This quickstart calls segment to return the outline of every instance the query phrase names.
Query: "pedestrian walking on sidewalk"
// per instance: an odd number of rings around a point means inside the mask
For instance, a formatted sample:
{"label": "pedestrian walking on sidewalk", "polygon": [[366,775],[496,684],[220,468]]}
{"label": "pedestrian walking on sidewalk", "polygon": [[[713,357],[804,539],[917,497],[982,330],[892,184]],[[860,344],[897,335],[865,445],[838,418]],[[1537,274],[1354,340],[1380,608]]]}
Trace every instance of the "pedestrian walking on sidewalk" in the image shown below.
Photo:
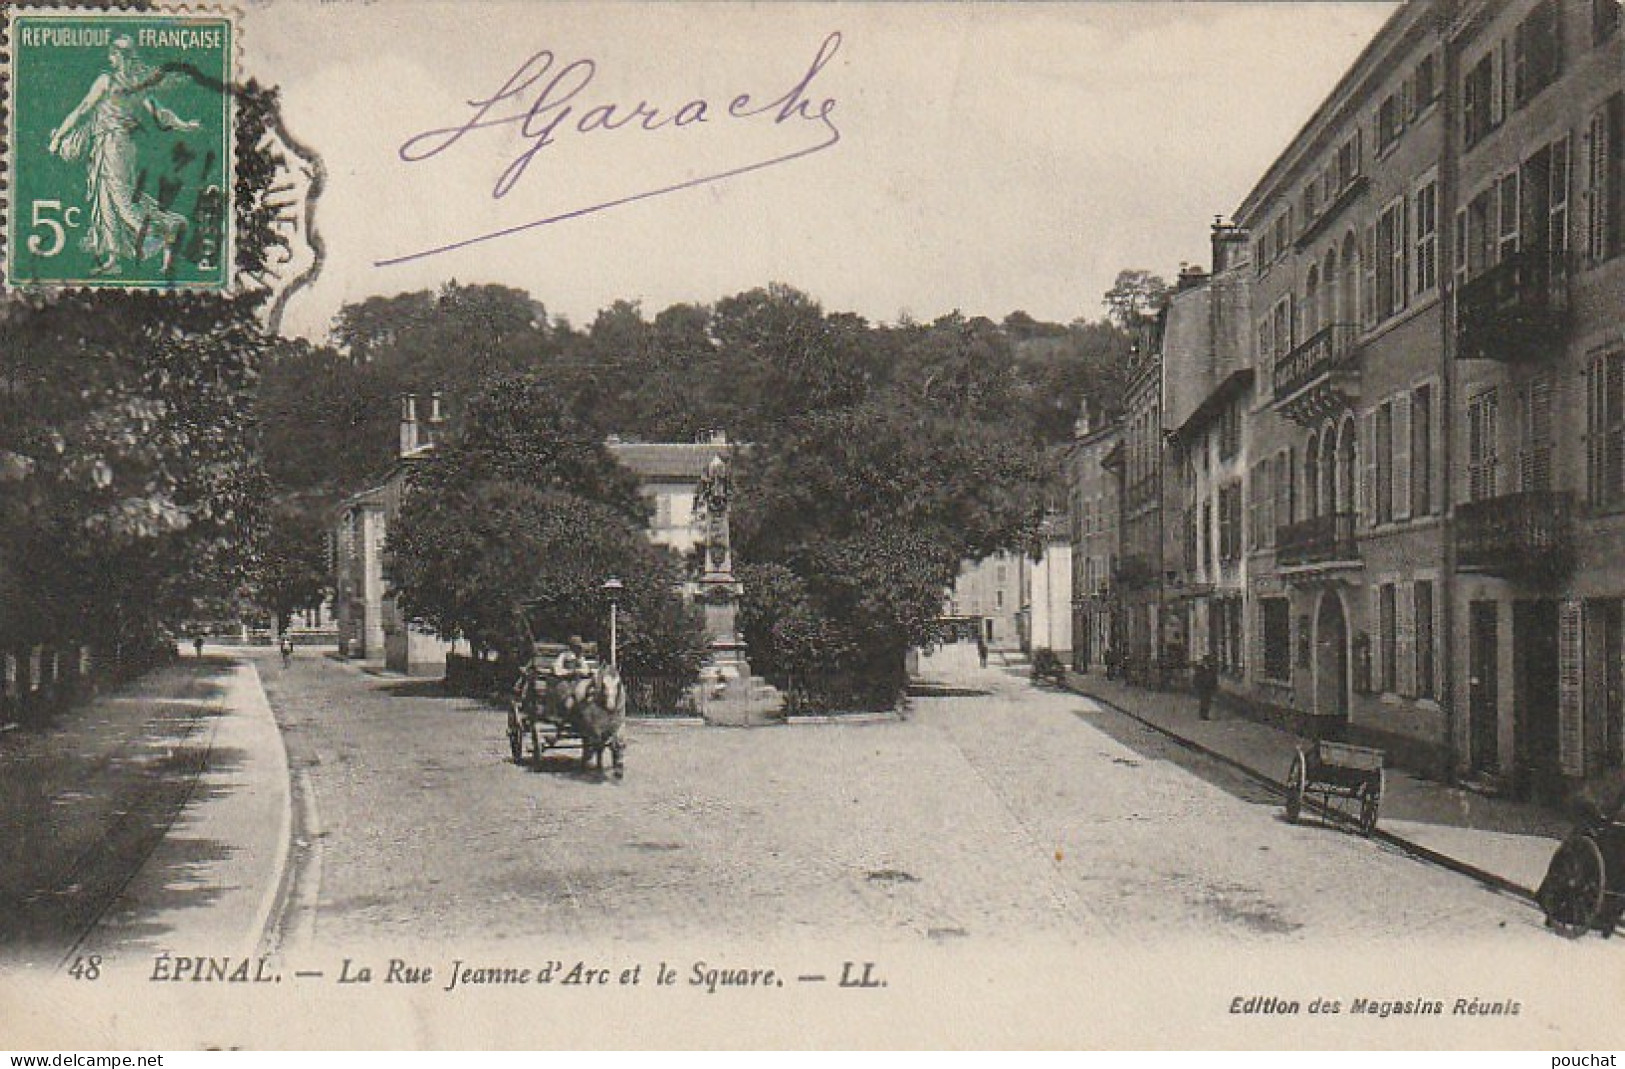
{"label": "pedestrian walking on sidewalk", "polygon": [[1212,719],[1211,710],[1212,702],[1218,686],[1218,675],[1214,658],[1210,655],[1203,658],[1196,667],[1193,674],[1193,685],[1199,701],[1199,719],[1206,721]]}
{"label": "pedestrian walking on sidewalk", "polygon": [[203,653],[204,638],[200,635],[194,637],[193,644],[196,656],[200,659]]}
{"label": "pedestrian walking on sidewalk", "polygon": [[977,641],[977,647],[980,667],[986,669],[988,662],[988,657],[989,651],[985,640],[979,631]]}

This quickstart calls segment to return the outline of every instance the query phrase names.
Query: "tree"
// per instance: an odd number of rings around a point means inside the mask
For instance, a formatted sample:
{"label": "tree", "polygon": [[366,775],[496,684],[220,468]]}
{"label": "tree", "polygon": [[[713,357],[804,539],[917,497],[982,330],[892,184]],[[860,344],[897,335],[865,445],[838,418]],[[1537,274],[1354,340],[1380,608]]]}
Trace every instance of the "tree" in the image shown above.
{"label": "tree", "polygon": [[596,430],[577,417],[544,379],[536,375],[515,375],[488,380],[468,399],[456,435],[436,449],[414,477],[414,488],[430,494],[445,494],[487,482],[505,482],[539,489],[564,491],[604,505],[641,528],[651,516],[636,477],[617,462]]}
{"label": "tree", "polygon": [[609,600],[602,583],[611,576],[621,579],[622,662],[629,673],[694,674],[706,649],[702,623],[691,613],[682,612],[677,590],[682,577],[678,561],[649,543],[642,530],[615,509],[568,493],[494,480],[445,494],[410,493],[390,534],[391,578],[404,613],[448,639],[465,638],[476,652],[514,653],[519,630],[515,613],[525,606],[536,638],[559,641],[575,633],[607,643]]}
{"label": "tree", "polygon": [[257,601],[273,615],[278,631],[285,631],[294,614],[316,608],[333,594],[333,569],[327,532],[325,499],[304,500],[287,496],[272,505],[254,578]]}
{"label": "tree", "polygon": [[784,611],[831,660],[820,666],[823,674],[861,679],[875,692],[895,696],[902,683],[903,655],[910,644],[924,641],[962,562],[1005,549],[1034,547],[1043,510],[1044,452],[1020,429],[960,419],[939,405],[898,391],[860,405],[808,414],[748,451],[741,459],[735,517],[737,554],[742,561],[781,569],[757,574],[772,582],[773,594],[747,595],[746,622],[784,670],[790,669],[789,642],[773,632],[772,611]]}
{"label": "tree", "polygon": [[1144,269],[1126,269],[1120,271],[1112,287],[1104,295],[1103,300],[1109,320],[1122,329],[1130,331],[1157,315],[1166,303],[1171,290],[1168,283],[1160,277]]}
{"label": "tree", "polygon": [[543,381],[532,375],[493,379],[469,399],[459,433],[424,460],[413,475],[400,514],[390,531],[391,579],[404,613],[448,639],[465,638],[476,651],[513,654],[518,633],[515,611],[525,605],[537,637],[559,641],[575,633],[607,640],[608,596],[601,585],[612,576],[622,580],[622,661],[629,672],[693,678],[706,651],[703,624],[681,601],[682,564],[671,552],[651,546],[644,532],[650,514],[635,477],[616,462],[594,430],[574,417]]}

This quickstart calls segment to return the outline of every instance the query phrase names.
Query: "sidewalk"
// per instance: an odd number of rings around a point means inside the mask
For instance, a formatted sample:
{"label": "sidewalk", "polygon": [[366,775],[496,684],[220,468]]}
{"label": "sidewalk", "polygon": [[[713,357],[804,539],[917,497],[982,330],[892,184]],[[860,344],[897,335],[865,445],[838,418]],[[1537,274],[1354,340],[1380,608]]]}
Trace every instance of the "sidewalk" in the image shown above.
{"label": "sidewalk", "polygon": [[253,666],[223,647],[209,647],[201,660],[191,655],[55,716],[50,722],[8,732],[0,749],[0,781],[7,846],[0,854],[0,902],[10,901],[0,932],[16,962],[51,969],[69,955],[99,954],[110,960],[139,961],[159,952],[251,955],[260,941],[278,890],[288,846],[290,816],[287,763],[282,741]]}
{"label": "sidewalk", "polygon": [[[1570,819],[1543,807],[1485,795],[1423,779],[1401,769],[1388,768],[1376,837],[1507,891],[1530,898],[1541,881],[1554,851],[1572,824]],[[1245,718],[1221,702],[1215,704],[1210,722],[1199,719],[1197,699],[1189,693],[1146,690],[1094,675],[1068,674],[1068,687],[1190,745],[1282,790],[1298,746],[1307,742],[1290,732]]]}

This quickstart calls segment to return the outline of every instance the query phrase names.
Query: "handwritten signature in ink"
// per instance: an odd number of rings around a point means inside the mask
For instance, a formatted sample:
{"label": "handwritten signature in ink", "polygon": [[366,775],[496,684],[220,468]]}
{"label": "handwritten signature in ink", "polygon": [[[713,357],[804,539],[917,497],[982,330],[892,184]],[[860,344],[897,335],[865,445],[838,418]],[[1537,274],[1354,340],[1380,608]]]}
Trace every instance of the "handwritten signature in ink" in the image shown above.
{"label": "handwritten signature in ink", "polygon": [[410,165],[445,154],[477,131],[516,127],[526,144],[497,177],[490,196],[501,200],[517,186],[538,154],[565,136],[687,128],[711,122],[714,112],[724,112],[729,120],[746,120],[768,116],[775,125],[796,121],[820,125],[827,136],[811,146],[673,184],[574,209],[375,262],[378,267],[398,265],[640,201],[726,180],[803,158],[833,147],[841,136],[832,118],[837,101],[831,96],[816,101],[810,94],[814,80],[835,56],[843,40],[839,31],[828,34],[807,70],[793,86],[773,100],[759,104],[746,92],[734,96],[724,108],[702,97],[665,111],[643,100],[630,107],[611,102],[586,103],[580,99],[592,83],[598,64],[585,57],[555,68],[559,61],[552,51],[542,50],[528,57],[492,96],[466,102],[471,111],[460,123],[416,133],[398,147],[398,158]]}

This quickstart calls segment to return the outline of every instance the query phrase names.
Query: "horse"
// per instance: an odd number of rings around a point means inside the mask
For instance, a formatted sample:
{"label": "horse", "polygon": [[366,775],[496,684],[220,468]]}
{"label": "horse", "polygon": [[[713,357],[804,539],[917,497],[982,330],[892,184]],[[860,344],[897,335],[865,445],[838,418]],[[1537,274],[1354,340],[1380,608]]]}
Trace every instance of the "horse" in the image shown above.
{"label": "horse", "polygon": [[626,713],[626,694],[623,680],[615,665],[606,663],[585,680],[585,687],[580,690],[574,705],[574,717],[582,742],[582,768],[587,770],[595,757],[598,771],[602,774],[604,749],[611,750],[613,774],[618,780],[624,776],[624,756],[625,742],[621,735]]}
{"label": "horse", "polygon": [[603,770],[603,754],[606,747],[611,751],[616,778],[624,776],[624,741],[619,733],[625,718],[626,698],[624,683],[616,666],[602,665],[583,675],[556,679],[548,684],[545,699],[549,720],[558,727],[572,732],[582,739],[582,769],[588,768],[595,757],[599,771]]}

